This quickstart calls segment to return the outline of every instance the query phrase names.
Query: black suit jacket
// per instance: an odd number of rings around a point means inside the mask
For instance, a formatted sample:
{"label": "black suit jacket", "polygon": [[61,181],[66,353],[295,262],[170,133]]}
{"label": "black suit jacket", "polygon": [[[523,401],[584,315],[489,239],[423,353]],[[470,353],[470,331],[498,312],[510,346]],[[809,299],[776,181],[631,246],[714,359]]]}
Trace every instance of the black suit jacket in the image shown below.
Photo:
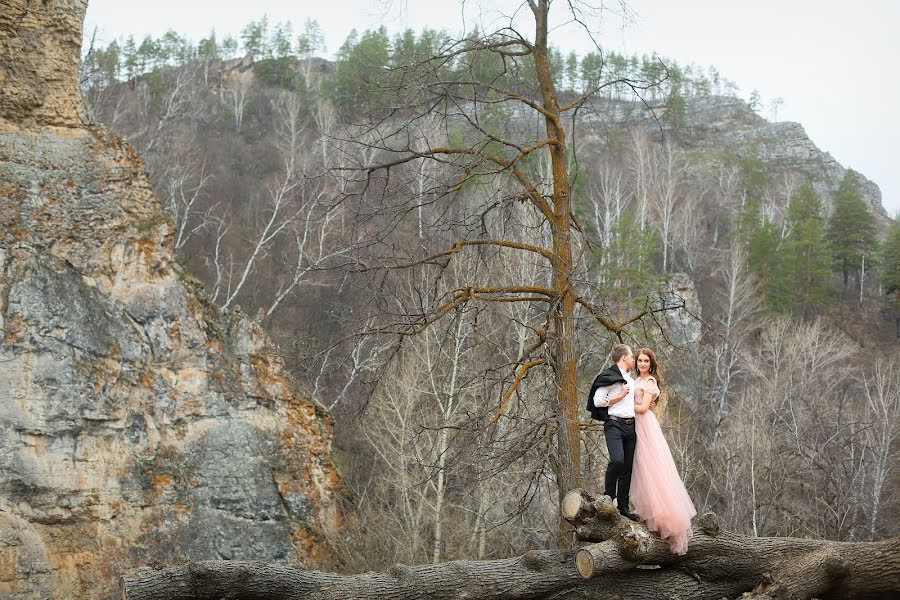
{"label": "black suit jacket", "polygon": [[591,414],[591,418],[603,421],[608,420],[608,407],[594,407],[593,398],[597,388],[610,386],[619,383],[625,383],[626,381],[617,365],[614,364],[598,374],[595,379],[588,395],[586,408]]}

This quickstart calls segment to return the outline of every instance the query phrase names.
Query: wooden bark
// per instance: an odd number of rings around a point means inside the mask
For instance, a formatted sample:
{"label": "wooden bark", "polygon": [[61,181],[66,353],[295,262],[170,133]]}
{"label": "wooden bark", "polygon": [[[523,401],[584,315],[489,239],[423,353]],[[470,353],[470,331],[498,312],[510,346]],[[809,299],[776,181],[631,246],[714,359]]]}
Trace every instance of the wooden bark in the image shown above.
{"label": "wooden bark", "polygon": [[[532,50],[536,76],[540,88],[546,136],[551,143],[548,147],[552,172],[552,214],[549,220],[553,252],[551,286],[557,298],[553,316],[553,364],[558,384],[555,409],[559,427],[557,433],[557,486],[560,502],[566,490],[581,486],[579,412],[581,403],[577,388],[577,354],[575,350],[575,298],[572,281],[574,272],[573,251],[573,224],[566,135],[550,63],[548,33],[549,0],[538,0],[529,4],[535,18],[535,38]],[[571,538],[571,529],[566,522],[560,520],[560,547],[565,547]]]}
{"label": "wooden bark", "polygon": [[900,538],[871,543],[849,543],[791,538],[756,538],[720,531],[714,515],[699,517],[686,556],[672,555],[668,544],[641,525],[619,516],[608,497],[595,498],[580,490],[573,490],[563,500],[564,515],[583,540],[593,540],[576,549],[561,551],[532,551],[518,557],[487,561],[460,561],[414,566],[397,565],[385,572],[348,575],[307,571],[289,566],[247,562],[211,561],[163,567],[146,567],[132,571],[123,578],[123,597],[127,600],[220,600],[279,600],[408,599],[419,598],[442,599],[478,598],[485,600],[572,599],[639,599],[672,598],[708,600],[746,596],[756,598],[877,600],[900,597]]}

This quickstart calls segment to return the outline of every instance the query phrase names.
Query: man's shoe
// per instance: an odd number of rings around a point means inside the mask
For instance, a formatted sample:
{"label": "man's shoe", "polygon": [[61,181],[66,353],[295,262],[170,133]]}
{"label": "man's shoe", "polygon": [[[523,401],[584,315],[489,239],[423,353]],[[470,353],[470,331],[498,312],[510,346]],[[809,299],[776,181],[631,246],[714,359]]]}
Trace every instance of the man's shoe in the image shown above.
{"label": "man's shoe", "polygon": [[619,511],[622,516],[633,521],[637,522],[639,521],[639,517],[635,514],[625,509],[620,509]]}

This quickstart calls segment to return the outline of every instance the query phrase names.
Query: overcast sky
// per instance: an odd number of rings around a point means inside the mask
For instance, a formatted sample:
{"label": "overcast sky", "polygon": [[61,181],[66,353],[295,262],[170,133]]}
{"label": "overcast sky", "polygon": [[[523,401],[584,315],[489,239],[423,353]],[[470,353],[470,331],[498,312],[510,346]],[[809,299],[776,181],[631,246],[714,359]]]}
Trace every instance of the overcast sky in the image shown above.
{"label": "overcast sky", "polygon": [[[900,213],[900,156],[895,139],[900,132],[900,84],[895,65],[900,53],[897,28],[900,23],[900,0],[860,0],[852,3],[833,0],[630,0],[627,5],[632,17],[623,21],[619,0],[605,0],[609,9],[590,22],[604,48],[639,54],[654,52],[681,62],[716,67],[722,76],[737,83],[744,99],[755,89],[761,94],[765,107],[776,97],[784,99],[777,119],[799,121],[819,148],[829,152],[843,165],[856,169],[880,186],[885,207],[892,216]],[[124,35],[158,35],[171,28],[196,42],[214,28],[218,34],[237,33],[249,22],[267,14],[270,23],[290,20],[297,31],[308,18],[317,20],[325,33],[329,56],[339,48],[352,28],[363,30],[384,24],[391,32],[428,27],[456,32],[476,26],[487,28],[513,13],[522,0],[315,0],[255,0],[251,1],[213,0],[90,0],[85,25],[86,34],[96,30],[104,43]],[[566,52],[573,50],[581,54],[590,49],[590,40],[576,27],[558,22],[550,41]],[[562,17],[565,3],[557,0],[556,12]]]}

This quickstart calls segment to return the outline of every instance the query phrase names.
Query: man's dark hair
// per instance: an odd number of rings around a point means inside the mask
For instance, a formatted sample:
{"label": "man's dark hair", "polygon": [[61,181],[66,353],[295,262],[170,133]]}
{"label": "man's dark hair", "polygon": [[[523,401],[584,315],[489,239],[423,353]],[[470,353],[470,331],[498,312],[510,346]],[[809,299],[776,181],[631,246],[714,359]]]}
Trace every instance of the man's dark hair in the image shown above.
{"label": "man's dark hair", "polygon": [[613,348],[611,354],[611,358],[613,363],[617,363],[622,357],[628,355],[631,351],[628,345],[622,344],[616,344]]}

